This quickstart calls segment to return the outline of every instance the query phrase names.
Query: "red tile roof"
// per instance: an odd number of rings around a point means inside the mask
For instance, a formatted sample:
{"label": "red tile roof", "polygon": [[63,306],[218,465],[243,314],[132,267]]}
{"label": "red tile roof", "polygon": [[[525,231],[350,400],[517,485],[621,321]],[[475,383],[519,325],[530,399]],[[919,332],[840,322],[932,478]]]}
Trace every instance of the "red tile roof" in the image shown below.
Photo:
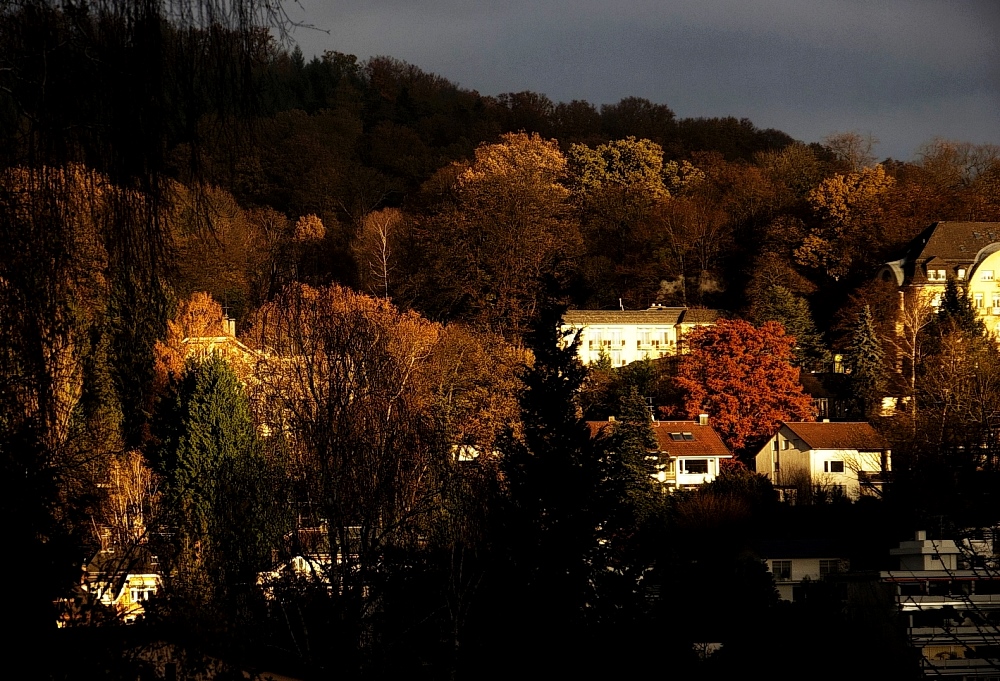
{"label": "red tile roof", "polygon": [[[716,431],[710,426],[702,426],[694,421],[653,421],[651,425],[658,444],[658,451],[665,452],[671,456],[710,456],[731,457],[732,453],[727,448]],[[593,437],[615,422],[605,421],[587,421]],[[679,435],[681,439],[672,439],[671,434]],[[689,434],[692,439],[684,439],[684,434]]]}
{"label": "red tile roof", "polygon": [[783,422],[791,431],[811,449],[834,449],[883,450],[891,448],[889,444],[868,422]]}
{"label": "red tile roof", "polygon": [[[659,450],[667,453],[672,456],[716,456],[731,457],[732,455],[715,430],[709,425],[701,426],[697,421],[659,421],[653,423],[653,430],[658,442]],[[675,440],[670,436],[677,433],[689,433],[693,436],[693,440]]]}

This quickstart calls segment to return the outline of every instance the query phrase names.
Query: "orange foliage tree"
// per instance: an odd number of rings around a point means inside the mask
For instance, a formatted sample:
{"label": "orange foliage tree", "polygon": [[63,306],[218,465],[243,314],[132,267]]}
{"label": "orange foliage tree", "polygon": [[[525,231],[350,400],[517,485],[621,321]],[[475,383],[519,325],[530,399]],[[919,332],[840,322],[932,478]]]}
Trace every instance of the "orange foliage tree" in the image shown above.
{"label": "orange foliage tree", "polygon": [[804,394],[799,379],[799,370],[791,365],[794,338],[786,335],[782,326],[776,322],[768,322],[758,328],[743,320],[720,320],[716,325],[693,330],[686,340],[690,352],[681,361],[676,382],[684,394],[684,409],[691,418],[700,413],[707,413],[713,418],[713,425],[728,446],[735,451],[747,451],[760,440],[771,435],[782,420],[811,420],[815,417],[810,398]]}
{"label": "orange foliage tree", "polygon": [[222,336],[225,332],[223,308],[206,292],[196,292],[181,302],[175,316],[167,322],[167,334],[164,340],[156,342],[154,349],[155,375],[154,386],[158,393],[162,391],[171,379],[178,379],[183,373],[189,350],[184,341],[189,338]]}

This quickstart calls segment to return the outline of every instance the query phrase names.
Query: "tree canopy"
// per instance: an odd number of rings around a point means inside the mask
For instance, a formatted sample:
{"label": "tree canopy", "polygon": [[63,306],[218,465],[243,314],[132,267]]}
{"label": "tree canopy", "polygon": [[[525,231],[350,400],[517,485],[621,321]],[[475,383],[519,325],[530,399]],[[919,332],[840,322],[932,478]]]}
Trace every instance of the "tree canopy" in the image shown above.
{"label": "tree canopy", "polygon": [[708,413],[715,428],[730,449],[749,456],[753,447],[776,431],[781,420],[812,420],[814,416],[811,400],[803,391],[798,379],[800,371],[792,365],[794,339],[786,334],[780,324],[768,321],[759,328],[741,320],[719,320],[715,325],[695,329],[684,339],[688,352],[681,360],[676,381],[684,394],[683,403],[686,415],[694,419],[700,413]]}

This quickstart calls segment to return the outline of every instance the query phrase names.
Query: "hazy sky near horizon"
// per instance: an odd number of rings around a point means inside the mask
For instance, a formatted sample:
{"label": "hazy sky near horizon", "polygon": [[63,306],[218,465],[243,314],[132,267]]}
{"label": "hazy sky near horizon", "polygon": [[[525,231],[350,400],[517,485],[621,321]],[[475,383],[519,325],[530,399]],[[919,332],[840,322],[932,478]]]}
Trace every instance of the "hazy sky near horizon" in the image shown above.
{"label": "hazy sky near horizon", "polygon": [[668,105],[680,117],[746,116],[761,128],[774,127],[808,143],[833,133],[854,130],[877,138],[876,156],[910,160],[934,137],[1000,145],[1000,0],[617,0],[513,0],[489,3],[454,0],[302,0],[287,7],[290,18],[314,25],[316,29],[297,28],[292,35],[308,59],[330,49],[364,58],[379,55],[396,57],[486,95],[529,90],[545,94],[555,102],[583,99],[600,106],[634,95]]}

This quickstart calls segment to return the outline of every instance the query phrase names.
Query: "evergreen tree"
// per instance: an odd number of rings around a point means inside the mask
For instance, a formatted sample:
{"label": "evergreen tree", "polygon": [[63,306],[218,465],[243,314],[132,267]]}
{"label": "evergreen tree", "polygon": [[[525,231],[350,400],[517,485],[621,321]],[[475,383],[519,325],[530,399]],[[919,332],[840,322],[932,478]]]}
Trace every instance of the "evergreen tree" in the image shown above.
{"label": "evergreen tree", "polygon": [[179,590],[195,605],[239,597],[241,588],[255,584],[257,572],[264,568],[278,530],[277,493],[273,465],[268,462],[253,423],[248,399],[236,376],[222,358],[215,355],[203,362],[190,362],[160,422],[161,446],[156,463],[165,480],[165,504],[176,529],[174,547]]}
{"label": "evergreen tree", "polygon": [[795,339],[793,350],[793,365],[804,369],[818,371],[826,370],[830,360],[830,354],[823,341],[822,334],[817,330],[807,301],[783,286],[774,285],[767,288],[751,308],[749,318],[758,327],[769,321],[779,322],[784,328],[787,335]]}
{"label": "evergreen tree", "polygon": [[620,401],[615,422],[598,436],[594,444],[597,451],[599,469],[598,492],[595,498],[598,534],[592,561],[594,583],[596,587],[597,617],[601,625],[614,625],[621,616],[635,613],[640,604],[640,584],[643,574],[653,563],[652,542],[644,541],[649,534],[651,523],[663,509],[664,495],[653,480],[656,461],[650,458],[650,452],[657,450],[657,442],[651,426],[651,418],[644,398],[633,387]]}
{"label": "evergreen tree", "polygon": [[961,332],[972,338],[982,338],[986,332],[985,325],[977,313],[972,301],[958,285],[955,279],[949,278],[936,316],[927,329],[927,333],[932,339],[933,347],[931,354],[935,354],[941,338],[950,333],[957,331]]}
{"label": "evergreen tree", "polygon": [[558,336],[562,310],[549,305],[538,316],[538,321],[526,339],[536,359],[525,375],[521,404],[524,433],[523,442],[510,441],[503,449],[512,505],[513,534],[510,538],[514,565],[511,596],[523,600],[525,611],[526,641],[545,642],[545,658],[556,658],[580,645],[585,605],[590,599],[591,558],[596,541],[594,502],[598,472],[589,430],[579,414],[576,396],[587,373],[577,358],[577,338]]}
{"label": "evergreen tree", "polygon": [[850,387],[859,411],[867,418],[878,416],[886,386],[886,372],[884,362],[884,350],[880,339],[876,330],[870,307],[866,305],[859,315],[852,334],[848,351],[848,365],[850,369]]}

